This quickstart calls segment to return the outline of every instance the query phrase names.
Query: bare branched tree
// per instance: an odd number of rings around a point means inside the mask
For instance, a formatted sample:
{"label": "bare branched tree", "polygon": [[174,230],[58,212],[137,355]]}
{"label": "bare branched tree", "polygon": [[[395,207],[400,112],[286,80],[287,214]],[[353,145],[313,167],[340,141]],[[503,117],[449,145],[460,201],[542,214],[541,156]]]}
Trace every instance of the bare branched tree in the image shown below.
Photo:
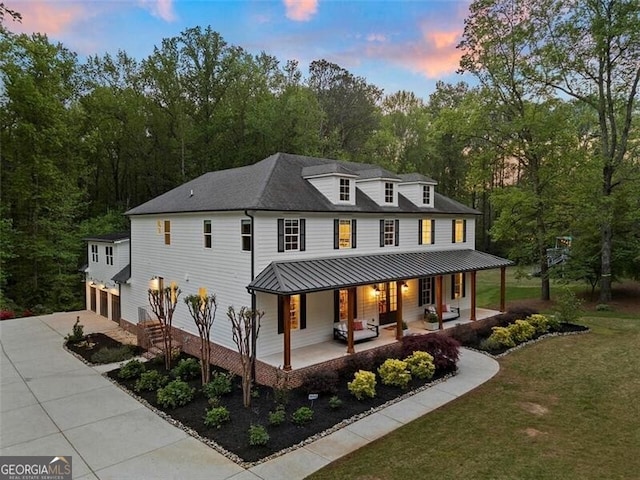
{"label": "bare branched tree", "polygon": [[237,313],[232,305],[228,310],[227,315],[232,324],[232,329],[233,339],[237,347],[241,358],[242,372],[243,403],[246,408],[250,407],[251,397],[252,372],[256,361],[255,348],[253,348],[253,342],[257,342],[258,335],[260,327],[260,321],[265,312],[253,311],[245,306],[241,307]]}
{"label": "bare branched tree", "polygon": [[200,350],[202,381],[202,386],[209,382],[210,378],[211,352],[210,337],[210,333],[216,314],[217,306],[215,294],[208,295],[204,291],[200,295],[189,295],[184,300],[188,307],[191,315],[198,329],[201,342]]}
{"label": "bare branched tree", "polygon": [[181,291],[175,282],[171,282],[170,286],[164,288],[163,279],[159,277],[157,287],[148,289],[148,299],[151,308],[161,325],[162,329],[165,367],[168,371],[171,367],[172,347],[172,320]]}

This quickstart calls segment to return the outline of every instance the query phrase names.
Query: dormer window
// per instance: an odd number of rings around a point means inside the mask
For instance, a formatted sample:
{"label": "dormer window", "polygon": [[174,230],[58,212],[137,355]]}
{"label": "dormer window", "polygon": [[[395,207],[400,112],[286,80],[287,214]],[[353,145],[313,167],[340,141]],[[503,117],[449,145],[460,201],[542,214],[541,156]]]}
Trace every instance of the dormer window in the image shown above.
{"label": "dormer window", "polygon": [[394,184],[391,182],[385,182],[384,193],[385,204],[386,203],[393,203],[394,201]]}
{"label": "dormer window", "polygon": [[423,185],[422,190],[423,188],[423,205],[427,205],[431,204],[431,187],[427,185]]}
{"label": "dormer window", "polygon": [[351,180],[346,178],[340,178],[339,183],[339,197],[340,201],[350,202],[350,198]]}

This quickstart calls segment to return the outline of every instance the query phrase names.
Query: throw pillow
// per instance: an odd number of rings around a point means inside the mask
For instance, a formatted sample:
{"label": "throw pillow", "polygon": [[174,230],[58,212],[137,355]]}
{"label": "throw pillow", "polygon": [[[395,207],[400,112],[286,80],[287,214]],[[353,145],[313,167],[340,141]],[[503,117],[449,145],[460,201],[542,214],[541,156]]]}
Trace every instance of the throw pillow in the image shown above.
{"label": "throw pillow", "polygon": [[362,330],[364,329],[363,322],[361,321],[354,321],[354,330]]}

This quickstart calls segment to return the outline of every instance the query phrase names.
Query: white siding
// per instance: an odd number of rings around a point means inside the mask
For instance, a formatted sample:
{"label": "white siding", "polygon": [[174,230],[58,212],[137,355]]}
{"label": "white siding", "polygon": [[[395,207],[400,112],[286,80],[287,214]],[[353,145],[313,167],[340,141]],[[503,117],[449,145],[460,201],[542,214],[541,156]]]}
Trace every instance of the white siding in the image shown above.
{"label": "white siding", "polygon": [[[328,175],[326,176],[307,178],[306,180],[311,184],[333,204],[346,205],[355,205],[356,192],[355,191],[355,178],[338,175]],[[349,201],[340,201],[340,178],[350,180]]]}
{"label": "white siding", "polygon": [[[419,207],[433,207],[434,193],[434,186],[422,183],[407,183],[398,185],[399,193],[405,197],[415,205]],[[423,187],[428,187],[430,190],[430,204],[423,204]]]}
{"label": "white siding", "polygon": [[[380,178],[376,179],[356,180],[356,187],[368,196],[380,206],[398,206],[398,190],[399,182]],[[385,203],[385,183],[393,183],[393,203]]]}

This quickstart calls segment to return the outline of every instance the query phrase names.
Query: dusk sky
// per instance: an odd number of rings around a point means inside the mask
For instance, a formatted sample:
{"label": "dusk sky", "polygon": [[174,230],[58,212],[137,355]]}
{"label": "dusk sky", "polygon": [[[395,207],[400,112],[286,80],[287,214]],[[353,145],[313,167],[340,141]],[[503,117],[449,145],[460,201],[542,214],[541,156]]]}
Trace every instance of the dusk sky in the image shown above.
{"label": "dusk sky", "polygon": [[137,59],[145,58],[165,38],[179,35],[185,29],[196,26],[210,26],[230,44],[237,45],[254,54],[264,51],[277,57],[283,64],[289,59],[297,59],[305,76],[311,61],[324,58],[384,89],[386,95],[402,89],[412,91],[425,99],[431,93],[437,80],[452,82],[469,79],[456,74],[460,54],[455,48],[460,39],[469,4],[467,0],[409,0],[387,1],[352,0],[168,0],[3,0],[8,7],[21,13],[23,17],[21,25],[6,19],[6,27],[13,32],[45,32],[51,41],[58,41],[81,56],[114,53],[121,49]]}

